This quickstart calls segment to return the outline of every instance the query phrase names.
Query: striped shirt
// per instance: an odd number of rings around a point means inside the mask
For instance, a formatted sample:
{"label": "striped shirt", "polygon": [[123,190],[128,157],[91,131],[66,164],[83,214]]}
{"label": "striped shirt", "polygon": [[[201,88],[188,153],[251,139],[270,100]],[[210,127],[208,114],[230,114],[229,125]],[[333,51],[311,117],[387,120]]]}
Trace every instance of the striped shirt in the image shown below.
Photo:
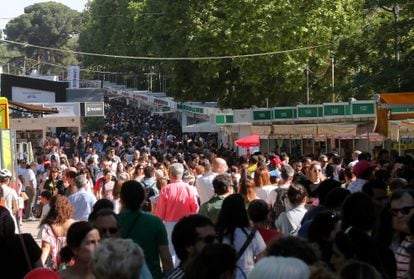
{"label": "striped shirt", "polygon": [[414,243],[414,242],[410,237],[406,237],[402,242],[395,252],[395,256],[397,267],[397,274],[396,279],[405,278],[406,275],[409,269],[410,255],[407,253],[406,248],[412,244]]}
{"label": "striped shirt", "polygon": [[185,276],[184,270],[180,267],[182,266],[177,266],[169,275],[164,278],[167,279],[183,279]]}

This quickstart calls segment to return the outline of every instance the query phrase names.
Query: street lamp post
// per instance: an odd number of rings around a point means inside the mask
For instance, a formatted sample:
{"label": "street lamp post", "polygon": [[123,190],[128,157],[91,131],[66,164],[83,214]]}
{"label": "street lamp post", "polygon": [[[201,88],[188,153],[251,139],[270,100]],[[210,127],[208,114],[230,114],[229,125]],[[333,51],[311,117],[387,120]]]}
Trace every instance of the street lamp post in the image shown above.
{"label": "street lamp post", "polygon": [[307,105],[309,105],[310,97],[309,79],[309,65],[307,65],[306,70],[306,100]]}
{"label": "street lamp post", "polygon": [[331,74],[332,84],[331,82],[332,90],[332,101],[334,104],[335,100],[335,82],[334,78],[335,74],[335,58],[333,55],[331,58]]}
{"label": "street lamp post", "polygon": [[398,38],[398,31],[397,24],[399,15],[399,11],[400,9],[398,4],[397,1],[395,1],[392,11],[394,19],[393,25],[394,29],[394,51],[395,59],[398,64],[399,60],[399,55]]}

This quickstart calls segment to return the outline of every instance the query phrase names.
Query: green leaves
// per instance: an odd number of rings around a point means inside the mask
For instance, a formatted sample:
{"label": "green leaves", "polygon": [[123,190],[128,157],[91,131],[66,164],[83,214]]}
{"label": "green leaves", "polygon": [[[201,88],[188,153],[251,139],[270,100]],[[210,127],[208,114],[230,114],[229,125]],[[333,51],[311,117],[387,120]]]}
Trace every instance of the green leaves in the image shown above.
{"label": "green leaves", "polygon": [[[291,0],[287,1],[257,0],[200,1],[180,0],[176,1],[158,0],[95,0],[90,2],[85,18],[85,25],[80,35],[80,46],[83,51],[120,55],[166,57],[202,57],[233,56],[291,50],[314,46],[314,48],[285,53],[245,58],[234,58],[184,61],[132,61],[109,58],[84,58],[85,64],[97,68],[137,76],[145,83],[148,72],[155,72],[168,77],[168,94],[180,100],[209,101],[218,101],[221,107],[248,108],[253,105],[264,106],[268,98],[270,106],[293,105],[299,102],[306,103],[306,69],[309,68],[309,86],[312,104],[331,101],[333,91],[339,101],[354,95],[357,99],[370,98],[373,93],[409,89],[413,79],[409,73],[413,66],[413,34],[410,16],[414,9],[410,1],[399,1],[398,20],[394,20],[392,9],[396,1],[318,0]],[[395,57],[397,41],[399,62]],[[332,66],[336,72],[332,80]]]}
{"label": "green leaves", "polygon": [[[5,32],[7,39],[20,42],[26,42],[30,44],[55,48],[63,48],[71,38],[75,37],[79,32],[81,21],[80,15],[77,11],[73,10],[62,4],[54,2],[46,2],[29,6],[25,8],[25,13],[22,15],[13,19],[6,25]],[[64,54],[56,52],[30,47],[25,48],[18,48],[30,59],[34,59],[40,61],[59,64],[65,59],[77,64],[77,62],[74,56],[70,54]],[[43,70],[45,73],[50,66],[43,65]]]}

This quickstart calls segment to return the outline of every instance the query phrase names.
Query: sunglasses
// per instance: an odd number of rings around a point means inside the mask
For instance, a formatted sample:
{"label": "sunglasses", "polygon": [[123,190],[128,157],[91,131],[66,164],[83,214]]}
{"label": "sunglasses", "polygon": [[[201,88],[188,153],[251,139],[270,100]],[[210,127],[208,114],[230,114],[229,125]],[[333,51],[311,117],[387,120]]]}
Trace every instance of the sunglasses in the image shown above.
{"label": "sunglasses", "polygon": [[397,216],[399,212],[400,213],[403,215],[408,215],[410,212],[412,208],[413,210],[414,206],[408,206],[406,207],[391,209],[391,212],[393,216]]}
{"label": "sunglasses", "polygon": [[210,244],[215,242],[217,238],[216,235],[208,235],[204,237],[199,237],[198,236],[197,241],[202,241],[207,244]]}
{"label": "sunglasses", "polygon": [[111,234],[116,234],[119,230],[119,229],[115,227],[111,227],[109,228],[100,228],[99,230],[100,234],[104,235],[108,233]]}

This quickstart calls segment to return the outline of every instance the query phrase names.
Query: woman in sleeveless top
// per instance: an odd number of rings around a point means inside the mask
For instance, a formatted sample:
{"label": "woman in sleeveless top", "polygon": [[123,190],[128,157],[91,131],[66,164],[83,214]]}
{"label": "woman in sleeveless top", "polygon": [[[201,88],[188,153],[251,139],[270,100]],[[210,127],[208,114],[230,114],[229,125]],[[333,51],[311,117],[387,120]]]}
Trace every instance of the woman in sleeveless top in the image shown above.
{"label": "woman in sleeveless top", "polygon": [[[50,210],[44,219],[41,220],[39,227],[39,238],[41,239],[42,257],[41,256],[43,264],[48,266],[55,270],[59,269],[60,260],[58,256],[60,250],[66,243],[66,235],[70,226],[74,221],[72,218],[73,210],[73,206],[65,196],[58,195],[52,197],[50,201]],[[50,261],[47,259],[50,255]]]}

